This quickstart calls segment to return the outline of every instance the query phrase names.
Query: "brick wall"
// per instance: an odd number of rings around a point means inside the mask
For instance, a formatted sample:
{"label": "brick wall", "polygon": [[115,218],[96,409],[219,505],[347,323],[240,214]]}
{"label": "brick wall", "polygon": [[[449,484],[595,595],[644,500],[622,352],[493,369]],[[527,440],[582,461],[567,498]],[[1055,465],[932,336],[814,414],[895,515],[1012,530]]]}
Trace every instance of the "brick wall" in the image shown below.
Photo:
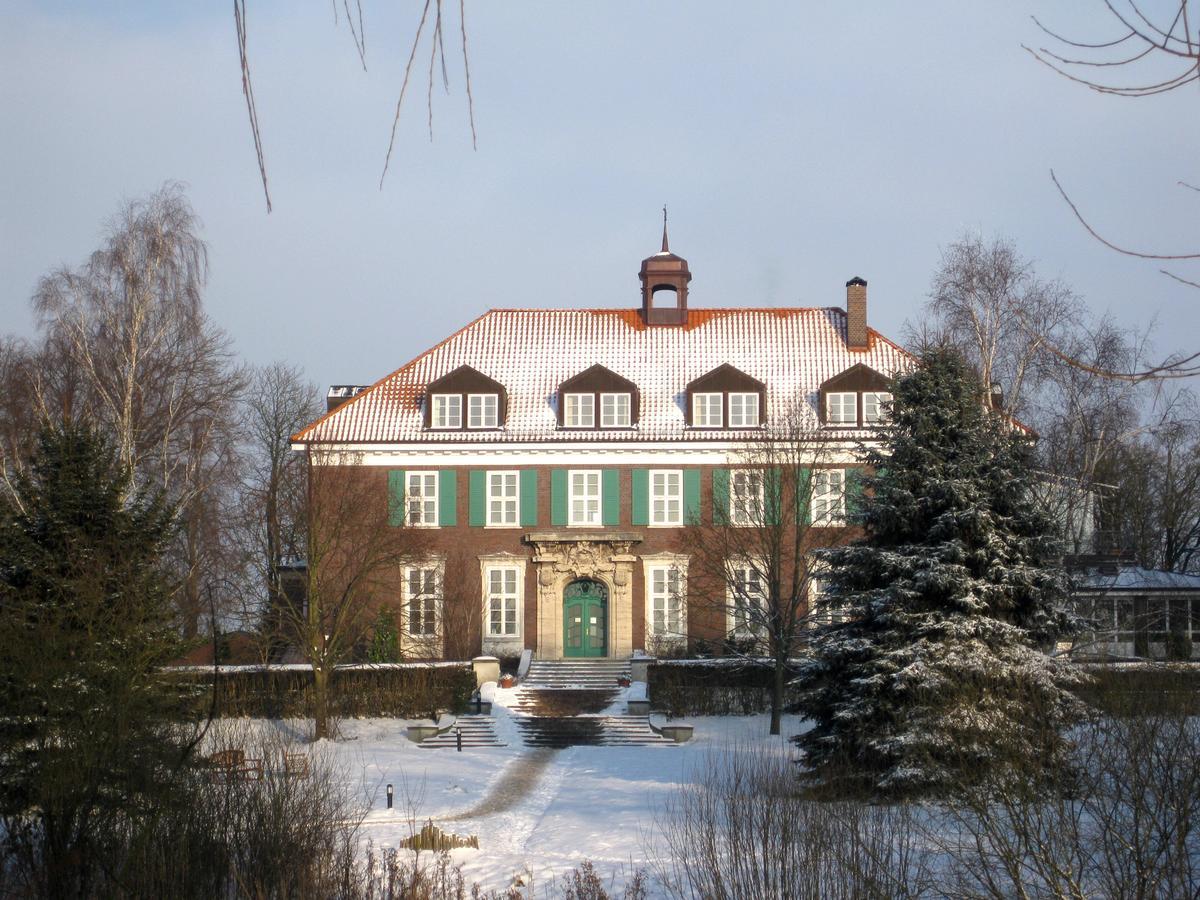
{"label": "brick wall", "polygon": [[[490,471],[537,471],[537,524],[512,527],[470,526],[470,473],[482,467],[457,467],[447,470],[408,467],[402,472],[454,471],[456,487],[454,525],[428,528],[398,526],[418,533],[421,551],[444,562],[448,594],[444,621],[457,632],[445,635],[444,652],[458,657],[479,654],[482,644],[482,620],[468,610],[450,608],[452,604],[473,603],[478,610],[484,596],[479,556],[506,553],[526,559],[522,623],[523,647],[537,649],[537,566],[532,562],[533,548],[523,540],[531,531],[577,530],[552,524],[551,467],[494,466]],[[585,529],[590,532],[637,532],[643,539],[629,551],[638,557],[663,553],[688,555],[694,551],[695,534],[686,527],[664,527],[633,524],[633,472],[648,466],[581,465],[577,468],[615,470],[618,474],[619,522]],[[724,612],[698,603],[689,603],[687,622],[689,644],[699,640],[718,641],[725,635]],[[395,470],[380,466],[338,466],[338,477],[351,480],[384,503],[389,494],[389,473]],[[633,566],[632,615],[633,647],[646,647],[645,601],[646,591],[644,566],[639,562]],[[701,527],[713,524],[713,473],[719,466],[677,466],[688,471],[699,471]],[[398,568],[388,577],[383,577],[380,601],[401,608],[403,594],[402,571]],[[812,530],[811,538],[834,532],[847,534],[847,528]]]}

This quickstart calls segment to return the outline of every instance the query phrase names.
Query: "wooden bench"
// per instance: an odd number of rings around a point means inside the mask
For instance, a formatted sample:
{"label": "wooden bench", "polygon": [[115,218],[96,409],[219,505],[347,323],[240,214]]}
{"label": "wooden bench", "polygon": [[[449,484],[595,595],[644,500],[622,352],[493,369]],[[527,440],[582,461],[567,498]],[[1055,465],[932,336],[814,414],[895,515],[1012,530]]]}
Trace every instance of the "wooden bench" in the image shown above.
{"label": "wooden bench", "polygon": [[262,759],[247,758],[243,749],[239,748],[232,748],[213,753],[206,758],[206,762],[210,765],[212,771],[216,776],[232,779],[241,778],[245,779],[258,780],[262,778],[263,772]]}
{"label": "wooden bench", "polygon": [[289,753],[285,751],[283,754],[283,761],[284,765],[283,772],[287,777],[306,778],[310,775],[310,765],[308,756],[303,753]]}

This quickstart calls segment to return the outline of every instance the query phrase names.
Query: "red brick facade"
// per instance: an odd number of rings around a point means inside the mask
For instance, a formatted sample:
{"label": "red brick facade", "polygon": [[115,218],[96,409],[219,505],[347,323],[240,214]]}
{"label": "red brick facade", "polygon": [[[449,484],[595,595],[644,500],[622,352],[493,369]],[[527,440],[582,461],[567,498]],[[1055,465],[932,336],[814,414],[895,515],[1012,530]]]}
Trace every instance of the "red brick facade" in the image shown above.
{"label": "red brick facade", "polygon": [[[601,608],[604,655],[620,656],[649,647],[648,599],[652,593],[662,632],[680,617],[665,593],[684,600],[686,642],[720,644],[733,621],[721,606],[720,587],[694,576],[704,528],[714,532],[748,489],[767,497],[771,465],[748,488],[746,449],[782,429],[796,438],[801,457],[793,472],[819,473],[810,482],[819,499],[795,504],[776,527],[806,529],[809,510],[826,510],[838,524],[858,465],[855,448],[871,438],[889,379],[913,362],[902,349],[866,328],[865,282],[855,278],[847,287],[847,308],[687,309],[687,262],[669,252],[665,250],[644,263],[642,310],[492,310],[365,391],[344,385],[328,414],[292,438],[295,447],[320,449],[318,456],[371,483],[369,493],[388,506],[388,529],[409,529],[441,581],[436,638],[407,640],[407,655],[470,655],[484,650],[506,655],[528,649],[545,658],[571,653],[575,639],[565,596],[582,583],[592,583],[606,598]],[[423,574],[397,566],[380,577],[377,601],[401,608],[403,629],[429,630],[434,606],[425,603]],[[501,491],[507,525],[487,525],[489,473],[517,472]],[[500,567],[497,628],[516,634],[490,636],[485,566]],[[804,543],[826,543],[844,527],[817,523]],[[649,303],[657,288],[673,290],[679,302],[666,310]],[[514,568],[519,574],[519,621],[513,622],[509,605]],[[835,416],[826,418],[826,388],[837,391]],[[575,500],[596,522],[574,524]],[[569,472],[595,474],[579,478],[579,497],[567,486]],[[690,523],[655,526],[652,506],[669,520]],[[414,589],[423,602],[408,605]]]}

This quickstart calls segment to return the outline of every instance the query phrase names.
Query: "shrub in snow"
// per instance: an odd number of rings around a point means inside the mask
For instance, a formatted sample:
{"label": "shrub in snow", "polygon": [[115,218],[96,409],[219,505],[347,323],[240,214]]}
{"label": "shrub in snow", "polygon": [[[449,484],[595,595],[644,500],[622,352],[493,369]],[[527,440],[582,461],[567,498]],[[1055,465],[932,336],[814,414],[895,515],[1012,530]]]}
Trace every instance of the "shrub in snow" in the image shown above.
{"label": "shrub in snow", "polygon": [[1075,676],[1042,651],[1070,626],[1065,613],[1068,583],[1060,567],[1051,524],[1028,489],[1033,474],[1029,439],[1006,418],[983,408],[981,384],[965,362],[954,351],[940,349],[927,352],[918,371],[896,381],[890,426],[880,430],[880,449],[865,454],[876,474],[864,482],[869,493],[857,513],[865,536],[849,546],[815,551],[827,571],[817,609],[837,620],[818,628],[794,684],[798,710],[813,720],[814,728],[794,740],[804,749],[807,775],[817,784],[843,791],[888,796],[935,794],[981,775],[1052,776],[1064,757],[1063,728],[1081,708],[1068,688]]}

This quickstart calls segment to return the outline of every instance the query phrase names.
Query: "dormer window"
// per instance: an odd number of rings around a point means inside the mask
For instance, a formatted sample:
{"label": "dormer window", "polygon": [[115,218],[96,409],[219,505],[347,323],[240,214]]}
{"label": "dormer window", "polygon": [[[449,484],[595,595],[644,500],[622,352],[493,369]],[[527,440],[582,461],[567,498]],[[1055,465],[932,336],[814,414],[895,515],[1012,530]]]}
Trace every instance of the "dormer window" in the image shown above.
{"label": "dormer window", "polygon": [[622,429],[635,427],[638,421],[640,393],[632,382],[601,365],[596,364],[560,384],[558,395],[559,426],[568,429]]}
{"label": "dormer window", "polygon": [[570,428],[593,428],[595,424],[594,395],[589,393],[567,393],[565,397],[564,426]]}
{"label": "dormer window", "polygon": [[692,396],[692,423],[695,427],[718,428],[723,427],[723,405],[724,395],[720,393],[697,393]]}
{"label": "dormer window", "polygon": [[835,392],[826,395],[827,408],[826,413],[826,419],[829,424],[838,425],[857,425],[857,394],[853,392]]}
{"label": "dormer window", "polygon": [[758,428],[763,422],[766,404],[766,387],[762,382],[728,364],[724,364],[692,381],[686,388],[686,409],[687,425],[696,428],[724,428],[739,429]]}
{"label": "dormer window", "polygon": [[759,423],[759,395],[755,393],[729,393],[729,428],[742,428],[757,427]]}
{"label": "dormer window", "polygon": [[887,406],[892,400],[892,394],[888,392],[864,392],[862,396],[863,400],[863,424],[877,424],[885,420],[887,416]]}
{"label": "dormer window", "polygon": [[892,379],[860,363],[855,365],[824,382],[819,389],[819,412],[822,423],[829,426],[850,427],[862,425],[874,426],[887,421],[887,405],[892,401]]}
{"label": "dormer window", "polygon": [[499,397],[495,394],[469,394],[468,399],[468,428],[475,429],[497,428],[498,424]]}
{"label": "dormer window", "polygon": [[432,418],[431,427],[437,429],[460,429],[462,425],[462,396],[458,394],[434,394],[432,400]]}
{"label": "dormer window", "polygon": [[627,393],[601,393],[601,428],[625,428],[631,426],[631,395]]}
{"label": "dormer window", "polygon": [[494,429],[504,427],[507,410],[507,393],[500,383],[469,366],[464,365],[426,385],[425,427],[433,430]]}

